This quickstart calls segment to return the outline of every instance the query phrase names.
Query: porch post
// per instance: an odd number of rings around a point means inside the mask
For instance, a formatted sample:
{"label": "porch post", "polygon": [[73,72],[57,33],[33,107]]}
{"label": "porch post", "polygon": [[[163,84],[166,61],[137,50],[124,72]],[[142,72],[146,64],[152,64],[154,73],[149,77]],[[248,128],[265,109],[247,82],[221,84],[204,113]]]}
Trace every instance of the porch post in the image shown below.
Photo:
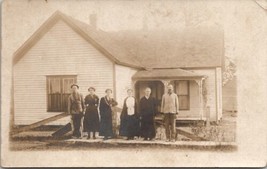
{"label": "porch post", "polygon": [[131,87],[133,91],[134,94],[135,92],[135,85],[137,82],[137,80],[132,80]]}
{"label": "porch post", "polygon": [[203,79],[197,79],[194,81],[198,84],[199,90],[199,101],[200,109],[199,114],[200,120],[203,120],[203,107],[204,109],[203,104],[203,91],[202,93],[203,89]]}
{"label": "porch post", "polygon": [[161,81],[164,85],[164,93],[167,93],[167,88],[169,84],[171,81],[169,80],[161,80]]}
{"label": "porch post", "polygon": [[[138,94],[136,93],[140,91],[136,91],[136,86],[135,86],[138,80],[132,80],[131,87],[133,91],[133,93],[136,98],[140,95]],[[138,99],[139,101],[139,98]]]}

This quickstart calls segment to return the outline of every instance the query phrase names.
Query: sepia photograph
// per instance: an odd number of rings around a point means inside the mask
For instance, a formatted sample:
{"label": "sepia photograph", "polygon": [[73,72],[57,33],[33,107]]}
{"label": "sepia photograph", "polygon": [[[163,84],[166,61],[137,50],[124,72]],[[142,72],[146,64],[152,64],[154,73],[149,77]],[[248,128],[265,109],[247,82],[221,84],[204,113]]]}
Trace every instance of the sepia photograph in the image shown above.
{"label": "sepia photograph", "polygon": [[[266,104],[266,93],[263,87],[267,76],[259,77],[266,70],[267,18],[267,0],[228,1],[216,0],[161,0],[131,1],[113,0],[109,1],[83,0],[27,0],[15,1],[7,0],[2,3],[2,36],[1,89],[2,93],[1,120],[1,166],[10,167],[43,167],[136,166],[144,167],[149,166],[207,166],[211,167],[230,166],[266,166],[266,121],[262,120],[266,117]],[[254,57],[254,69],[247,67],[249,57]],[[251,105],[246,101],[255,101],[253,113],[249,111]],[[249,155],[258,152],[258,160],[254,159]],[[225,160],[239,158],[228,163]],[[244,75],[250,76],[250,82]],[[246,147],[252,144],[256,147]],[[254,121],[250,124],[247,119]],[[247,40],[252,45],[247,45]],[[258,88],[252,88],[257,84]]]}

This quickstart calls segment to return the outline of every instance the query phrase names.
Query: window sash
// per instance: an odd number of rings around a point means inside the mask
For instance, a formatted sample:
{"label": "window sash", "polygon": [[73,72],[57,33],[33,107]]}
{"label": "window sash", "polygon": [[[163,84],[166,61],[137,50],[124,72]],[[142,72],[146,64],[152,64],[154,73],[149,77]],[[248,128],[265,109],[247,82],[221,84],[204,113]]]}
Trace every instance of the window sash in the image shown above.
{"label": "window sash", "polygon": [[75,75],[67,75],[69,76],[64,75],[62,76],[59,75],[55,76],[47,76],[47,111],[50,112],[66,112],[67,110],[68,98],[71,92],[70,85],[77,82],[77,76]]}
{"label": "window sash", "polygon": [[190,81],[186,80],[181,80],[183,81],[175,81],[175,91],[177,94],[179,101],[179,110],[190,110]]}
{"label": "window sash", "polygon": [[189,100],[189,96],[187,95],[182,95],[178,96],[179,98],[179,109],[182,110],[189,110],[190,108]]}

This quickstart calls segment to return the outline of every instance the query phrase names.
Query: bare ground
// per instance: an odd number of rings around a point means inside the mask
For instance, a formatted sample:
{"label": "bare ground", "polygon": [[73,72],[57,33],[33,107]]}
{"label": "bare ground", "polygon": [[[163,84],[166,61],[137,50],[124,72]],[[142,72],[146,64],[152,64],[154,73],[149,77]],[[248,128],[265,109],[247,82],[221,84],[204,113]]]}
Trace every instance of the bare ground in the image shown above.
{"label": "bare ground", "polygon": [[49,150],[53,151],[64,150],[92,150],[96,149],[100,151],[103,150],[108,150],[119,149],[123,151],[126,151],[134,149],[141,149],[143,150],[152,148],[156,150],[161,149],[177,150],[178,149],[186,151],[188,150],[201,151],[235,151],[238,147],[233,143],[235,142],[236,128],[236,120],[237,112],[224,112],[222,120],[219,124],[213,124],[208,128],[202,125],[195,124],[187,126],[183,126],[177,127],[197,137],[205,138],[208,141],[195,141],[183,135],[178,135],[176,143],[166,143],[165,141],[157,139],[151,142],[143,141],[139,139],[132,141],[128,141],[121,139],[115,139],[104,141],[102,139],[92,140],[87,140],[84,136],[84,138],[78,140],[74,140],[70,139],[70,135],[65,136],[61,138],[53,138],[51,135],[54,131],[34,131],[36,130],[21,133],[12,137],[10,144],[10,149],[16,151],[33,151],[38,150],[43,151]]}

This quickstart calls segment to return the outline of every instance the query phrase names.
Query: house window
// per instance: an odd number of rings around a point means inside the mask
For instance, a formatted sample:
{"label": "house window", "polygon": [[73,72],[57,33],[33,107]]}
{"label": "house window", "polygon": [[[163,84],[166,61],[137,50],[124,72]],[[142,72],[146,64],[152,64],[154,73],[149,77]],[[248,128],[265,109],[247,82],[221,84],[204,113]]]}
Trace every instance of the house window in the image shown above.
{"label": "house window", "polygon": [[70,86],[77,81],[77,76],[69,76],[63,75],[65,76],[47,76],[47,111],[50,112],[66,112],[67,110],[68,98],[71,92],[71,90]]}
{"label": "house window", "polygon": [[179,109],[182,110],[189,110],[190,108],[190,103],[189,86],[189,81],[182,80],[184,81],[175,81],[175,92],[177,93],[179,100]]}

